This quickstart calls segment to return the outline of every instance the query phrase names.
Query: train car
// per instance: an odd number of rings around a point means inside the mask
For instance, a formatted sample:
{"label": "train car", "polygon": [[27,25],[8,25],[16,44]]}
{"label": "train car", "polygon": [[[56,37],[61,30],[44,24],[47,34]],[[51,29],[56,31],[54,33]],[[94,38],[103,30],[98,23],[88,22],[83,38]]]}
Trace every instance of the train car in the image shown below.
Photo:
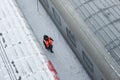
{"label": "train car", "polygon": [[119,1],[117,0],[71,0],[39,0],[42,4],[55,23],[62,34],[69,44],[71,48],[72,48],[79,60],[83,65],[86,70],[91,77],[92,80],[120,80],[120,34],[120,27],[119,29],[120,21],[120,12]]}

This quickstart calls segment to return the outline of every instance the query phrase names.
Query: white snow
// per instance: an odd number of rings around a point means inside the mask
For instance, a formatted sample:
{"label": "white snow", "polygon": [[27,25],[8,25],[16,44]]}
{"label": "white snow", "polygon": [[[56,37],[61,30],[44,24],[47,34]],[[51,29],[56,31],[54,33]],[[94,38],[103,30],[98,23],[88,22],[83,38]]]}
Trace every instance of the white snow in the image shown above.
{"label": "white snow", "polygon": [[54,80],[54,76],[53,74],[48,68],[47,63],[48,65],[47,59],[43,54],[42,48],[41,47],[36,44],[38,44],[35,39],[35,38],[32,33],[29,29],[29,27],[24,19],[22,15],[18,9],[16,4],[15,4],[14,0],[0,0],[0,34],[3,34],[1,35],[0,36],[0,80]]}
{"label": "white snow", "polygon": [[[0,33],[3,35],[0,35],[0,80],[54,80],[54,73],[49,70],[47,65],[48,63],[48,59],[50,59],[58,73],[60,80],[90,80],[90,79],[70,48],[69,47],[59,32],[56,27],[43,8],[37,1],[38,0],[16,0],[19,5],[19,6],[15,3],[15,0],[0,0]],[[53,49],[55,53],[53,54],[44,49],[43,43],[42,42],[42,38],[44,34],[46,34],[50,36],[54,39],[54,47]],[[20,12],[19,8],[20,7],[22,11],[24,13],[24,17]],[[33,32],[32,32],[30,27],[32,27]],[[24,18],[25,15],[26,21]],[[33,34],[34,31],[35,37]]]}
{"label": "white snow", "polygon": [[[40,5],[39,0],[16,0],[19,5],[19,6],[21,9],[25,17],[32,29],[39,42],[39,45],[42,45],[42,47],[44,50],[45,54],[52,62],[58,73],[58,75],[60,78],[60,80],[90,80],[90,79],[81,65],[72,51],[69,47],[68,45],[61,35],[52,21],[48,15],[45,11],[41,4]],[[44,34],[46,34],[50,36],[54,39],[54,46],[53,51],[54,49],[54,54],[51,53],[46,50],[45,50],[42,40]]]}

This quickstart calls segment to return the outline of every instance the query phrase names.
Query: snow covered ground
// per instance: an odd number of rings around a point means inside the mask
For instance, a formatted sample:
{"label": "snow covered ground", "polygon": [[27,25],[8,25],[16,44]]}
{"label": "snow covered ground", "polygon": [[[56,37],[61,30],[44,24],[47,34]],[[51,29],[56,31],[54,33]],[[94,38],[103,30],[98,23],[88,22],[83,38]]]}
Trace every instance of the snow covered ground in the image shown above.
{"label": "snow covered ground", "polygon": [[[31,27],[36,37],[39,42],[39,45],[42,45],[42,49],[44,49],[45,55],[51,60],[55,67],[58,73],[58,75],[60,78],[60,80],[90,80],[89,76],[87,74],[81,65],[72,51],[69,47],[66,42],[61,35],[52,21],[48,15],[45,11],[42,6],[38,1],[39,0],[16,0],[19,5],[19,6],[23,13],[27,21]],[[42,42],[42,39],[44,34],[46,34],[50,36],[54,39],[54,46],[53,51],[54,49],[54,54],[51,53],[46,50],[45,50],[44,46]]]}
{"label": "snow covered ground", "polygon": [[0,80],[54,80],[53,73],[49,70],[48,66],[48,62],[44,55],[42,54],[43,52],[41,47],[36,44],[38,44],[35,38],[32,33],[29,29],[29,27],[26,23],[26,22],[23,17],[20,13],[20,12],[17,7],[18,6],[13,3],[16,1],[12,0],[0,0]]}

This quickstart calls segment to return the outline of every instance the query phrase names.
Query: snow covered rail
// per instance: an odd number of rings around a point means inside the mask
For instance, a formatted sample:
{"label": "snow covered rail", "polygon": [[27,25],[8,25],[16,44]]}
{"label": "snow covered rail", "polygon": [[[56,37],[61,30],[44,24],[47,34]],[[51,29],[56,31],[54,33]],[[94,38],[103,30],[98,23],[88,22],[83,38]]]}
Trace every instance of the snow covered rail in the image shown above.
{"label": "snow covered rail", "polygon": [[53,74],[53,73],[49,68],[48,63],[49,65],[49,61],[43,53],[41,46],[39,46],[37,41],[32,32],[30,29],[29,25],[28,25],[16,4],[14,0],[1,0],[0,7],[0,65],[0,79],[3,80],[59,80],[54,78],[58,78],[57,75],[58,74]]}
{"label": "snow covered rail", "polygon": [[[2,40],[0,40],[0,56],[7,71],[8,71],[8,74],[11,80],[13,80],[16,79],[16,77],[11,66],[9,60],[6,54],[5,49],[4,49],[4,44],[2,44],[2,42],[4,43],[4,38],[2,37]],[[2,36],[2,35],[1,35]]]}

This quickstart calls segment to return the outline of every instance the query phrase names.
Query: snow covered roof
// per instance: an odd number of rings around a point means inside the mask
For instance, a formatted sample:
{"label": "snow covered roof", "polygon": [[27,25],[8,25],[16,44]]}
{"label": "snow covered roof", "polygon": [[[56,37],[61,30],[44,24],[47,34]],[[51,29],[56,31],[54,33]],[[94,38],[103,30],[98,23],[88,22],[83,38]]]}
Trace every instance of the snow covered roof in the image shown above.
{"label": "snow covered roof", "polygon": [[69,1],[74,7],[74,8],[82,18],[88,25],[88,26],[91,30],[98,38],[103,44],[104,46],[114,59],[120,66],[120,1],[118,0],[69,0]]}

